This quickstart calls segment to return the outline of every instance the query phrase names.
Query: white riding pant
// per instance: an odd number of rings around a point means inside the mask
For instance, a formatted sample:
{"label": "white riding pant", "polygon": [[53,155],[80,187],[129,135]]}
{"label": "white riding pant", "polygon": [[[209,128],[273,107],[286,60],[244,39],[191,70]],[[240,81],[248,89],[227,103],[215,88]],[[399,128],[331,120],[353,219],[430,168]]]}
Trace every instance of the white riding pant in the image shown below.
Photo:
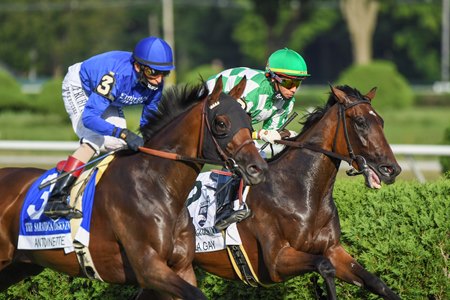
{"label": "white riding pant", "polygon": [[[74,131],[80,139],[82,143],[87,143],[96,151],[96,156],[102,151],[111,151],[127,144],[121,139],[110,136],[104,136],[89,129],[84,126],[82,120],[82,116],[88,97],[83,89],[79,74],[81,65],[81,63],[77,63],[77,64],[70,66],[62,84],[62,96],[66,110],[69,115]],[[111,106],[103,113],[102,118],[106,121],[120,128],[126,128],[126,122],[122,109],[117,107]]]}

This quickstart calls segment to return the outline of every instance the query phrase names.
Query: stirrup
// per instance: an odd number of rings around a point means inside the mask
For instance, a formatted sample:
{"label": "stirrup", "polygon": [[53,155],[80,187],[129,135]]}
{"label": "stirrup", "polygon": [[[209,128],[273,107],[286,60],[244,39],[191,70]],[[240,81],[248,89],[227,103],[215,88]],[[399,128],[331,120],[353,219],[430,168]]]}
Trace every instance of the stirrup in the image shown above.
{"label": "stirrup", "polygon": [[57,219],[61,217],[63,217],[69,220],[73,218],[76,219],[82,218],[82,215],[83,216],[81,211],[73,207],[69,206],[66,202],[58,200],[56,201],[47,203],[47,205],[44,211],[44,214],[48,217],[53,219]]}
{"label": "stirrup", "polygon": [[246,206],[244,209],[233,211],[230,216],[221,220],[217,221],[216,225],[215,223],[215,228],[219,231],[221,231],[225,229],[234,223],[237,223],[247,218],[251,215],[251,210]]}

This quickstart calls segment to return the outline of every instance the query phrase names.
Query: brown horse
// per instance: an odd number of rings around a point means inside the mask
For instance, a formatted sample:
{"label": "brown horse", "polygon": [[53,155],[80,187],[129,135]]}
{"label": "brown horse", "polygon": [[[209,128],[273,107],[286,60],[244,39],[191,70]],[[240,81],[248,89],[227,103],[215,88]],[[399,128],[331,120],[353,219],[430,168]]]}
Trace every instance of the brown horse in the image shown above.
{"label": "brown horse", "polygon": [[[331,94],[324,108],[317,108],[306,120],[301,134],[295,138],[279,142],[289,146],[269,161],[269,170],[265,182],[250,190],[246,201],[253,212],[252,216],[237,225],[245,249],[255,273],[263,284],[277,283],[307,272],[317,272],[323,277],[326,284],[328,299],[336,299],[335,277],[345,281],[362,287],[386,299],[401,299],[385,283],[362,267],[339,243],[341,233],[338,213],[332,194],[341,159],[351,163],[359,172],[354,169],[353,174],[362,173],[366,178],[366,184],[373,188],[380,188],[381,182],[391,185],[401,170],[383,133],[383,120],[371,105],[376,89],[372,89],[368,94],[362,95],[355,89],[345,86],[331,87]],[[226,250],[215,252],[195,253],[194,264],[209,272],[227,279],[239,280],[238,274],[234,271]]]}
{"label": "brown horse", "polygon": [[[146,290],[152,290],[153,295],[146,299],[164,298],[205,299],[204,294],[197,288],[192,263],[194,252],[194,231],[184,203],[205,161],[210,160],[218,162],[228,160],[250,185],[263,181],[267,164],[261,157],[251,139],[251,126],[249,118],[236,100],[245,88],[245,82],[236,87],[229,95],[222,93],[222,81],[220,78],[210,96],[205,84],[193,88],[173,89],[164,95],[157,112],[147,126],[141,129],[145,141],[145,146],[178,155],[178,159],[173,160],[142,152],[119,151],[97,185],[92,216],[89,250],[99,275],[105,282],[137,285]],[[25,278],[40,273],[45,267],[74,276],[84,276],[74,253],[65,254],[63,249],[41,250],[18,250],[19,213],[28,188],[45,170],[32,168],[5,168],[0,170],[0,291]]]}

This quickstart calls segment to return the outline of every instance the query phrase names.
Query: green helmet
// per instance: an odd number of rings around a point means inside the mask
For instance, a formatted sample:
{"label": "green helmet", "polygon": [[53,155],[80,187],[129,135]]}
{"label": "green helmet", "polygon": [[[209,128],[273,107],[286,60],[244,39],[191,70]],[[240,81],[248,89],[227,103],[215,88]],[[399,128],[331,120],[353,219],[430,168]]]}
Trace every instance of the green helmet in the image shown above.
{"label": "green helmet", "polygon": [[295,51],[287,48],[285,48],[276,51],[270,55],[266,67],[266,72],[271,73],[271,72],[295,77],[305,77],[309,76],[306,63],[302,56]]}

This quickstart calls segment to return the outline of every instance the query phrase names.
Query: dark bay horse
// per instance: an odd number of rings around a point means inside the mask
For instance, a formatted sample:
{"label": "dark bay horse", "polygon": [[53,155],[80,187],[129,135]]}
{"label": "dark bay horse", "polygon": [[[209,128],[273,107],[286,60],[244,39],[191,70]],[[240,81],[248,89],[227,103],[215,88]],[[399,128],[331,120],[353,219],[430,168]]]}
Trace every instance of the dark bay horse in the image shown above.
{"label": "dark bay horse", "polygon": [[[97,185],[92,216],[89,250],[98,273],[105,282],[136,285],[146,290],[151,290],[152,295],[147,298],[142,294],[139,299],[152,299],[161,298],[206,299],[203,293],[196,287],[196,280],[192,265],[194,253],[194,230],[184,203],[205,160],[228,161],[251,185],[263,181],[267,164],[260,156],[251,138],[251,121],[236,100],[245,88],[245,82],[227,95],[222,92],[222,82],[220,78],[210,96],[205,84],[192,88],[187,87],[169,90],[162,99],[157,112],[147,126],[141,129],[146,146],[192,160],[173,160],[142,152],[134,153],[124,150],[117,153]],[[65,254],[63,249],[41,250],[18,250],[19,213],[28,188],[45,170],[30,168],[0,168],[0,292],[27,277],[38,274],[46,267],[73,276],[84,276],[74,253]]]}
{"label": "dark bay horse", "polygon": [[[269,170],[265,182],[250,190],[246,201],[254,213],[251,217],[237,224],[244,247],[255,272],[261,282],[266,284],[277,283],[307,272],[318,272],[324,279],[327,289],[327,299],[337,299],[334,277],[362,287],[386,299],[401,299],[386,284],[359,264],[340,244],[341,233],[338,212],[333,199],[333,189],[341,160],[349,161],[355,169],[354,173],[361,172],[366,178],[366,184],[372,188],[381,188],[381,182],[391,185],[401,170],[383,133],[383,119],[372,107],[371,102],[377,89],[373,89],[364,96],[357,90],[347,86],[331,87],[330,96],[325,106],[317,109],[307,117],[301,133],[295,138],[280,142],[289,146],[269,161]],[[238,274],[234,271],[226,250],[215,252],[195,253],[194,264],[211,273],[227,279],[239,280]]]}

